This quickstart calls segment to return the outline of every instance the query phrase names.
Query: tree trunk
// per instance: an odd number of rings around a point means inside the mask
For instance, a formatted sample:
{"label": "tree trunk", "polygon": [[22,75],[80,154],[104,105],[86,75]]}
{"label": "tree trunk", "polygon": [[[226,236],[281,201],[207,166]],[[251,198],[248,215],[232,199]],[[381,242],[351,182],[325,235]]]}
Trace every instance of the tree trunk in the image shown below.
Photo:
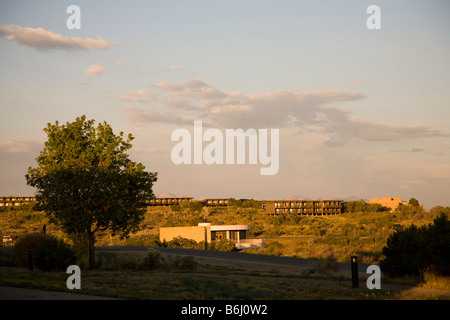
{"label": "tree trunk", "polygon": [[93,232],[89,231],[88,233],[89,249],[89,267],[92,268],[90,269],[95,268],[95,245],[94,247],[95,241],[95,237]]}

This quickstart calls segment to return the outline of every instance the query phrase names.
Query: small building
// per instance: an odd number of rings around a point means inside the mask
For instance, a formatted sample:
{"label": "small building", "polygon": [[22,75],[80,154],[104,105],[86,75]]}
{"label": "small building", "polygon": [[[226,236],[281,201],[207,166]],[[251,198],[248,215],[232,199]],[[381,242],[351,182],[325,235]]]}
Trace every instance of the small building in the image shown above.
{"label": "small building", "polygon": [[199,223],[198,226],[176,227],[166,227],[160,228],[160,242],[169,241],[175,238],[180,237],[193,240],[197,242],[205,241],[208,243],[215,240],[226,239],[235,243],[235,246],[237,250],[252,248],[264,248],[264,239],[247,239],[247,233],[250,229],[250,225],[222,225],[214,226],[209,223]]}
{"label": "small building", "polygon": [[369,199],[369,204],[379,204],[393,212],[398,206],[405,205],[409,205],[408,201],[403,201],[401,197],[396,198],[390,197],[384,197],[382,198],[376,197],[373,199]]}

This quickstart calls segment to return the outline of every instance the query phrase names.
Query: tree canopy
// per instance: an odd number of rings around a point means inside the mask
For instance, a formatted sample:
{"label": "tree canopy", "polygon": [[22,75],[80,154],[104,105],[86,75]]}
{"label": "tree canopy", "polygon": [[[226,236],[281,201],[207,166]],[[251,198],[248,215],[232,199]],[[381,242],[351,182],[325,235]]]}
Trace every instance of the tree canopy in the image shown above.
{"label": "tree canopy", "polygon": [[110,125],[105,122],[94,126],[95,120],[86,120],[86,115],[77,118],[74,122],[61,125],[56,121],[54,125],[49,123],[44,130],[48,137],[44,148],[36,159],[38,166],[34,168],[29,167],[26,176],[27,184],[37,188],[36,197],[38,204],[38,209],[46,212],[52,222],[56,223],[68,234],[76,238],[86,238],[89,242],[89,264],[92,268],[95,263],[94,244],[96,231],[109,229],[113,233],[124,237],[137,230],[144,214],[145,200],[154,197],[152,189],[157,173],[146,172],[143,165],[130,160],[127,152],[132,146],[130,142],[134,139],[130,133],[125,140],[123,132],[115,135]]}
{"label": "tree canopy", "polygon": [[446,214],[442,213],[436,218],[432,224],[419,227],[412,225],[409,227],[395,232],[388,238],[387,243],[383,250],[384,257],[380,264],[382,270],[393,277],[406,275],[413,276],[422,276],[425,272],[429,271],[446,276],[450,275],[450,222]]}

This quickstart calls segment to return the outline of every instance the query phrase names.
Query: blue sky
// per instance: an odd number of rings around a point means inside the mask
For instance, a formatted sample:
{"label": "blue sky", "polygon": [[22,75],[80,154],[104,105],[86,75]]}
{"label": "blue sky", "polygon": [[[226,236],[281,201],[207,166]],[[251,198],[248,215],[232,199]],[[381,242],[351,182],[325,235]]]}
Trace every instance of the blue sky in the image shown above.
{"label": "blue sky", "polygon": [[[289,198],[326,198],[354,199],[390,196],[408,199],[415,197],[429,208],[435,205],[450,205],[450,89],[450,44],[448,15],[450,4],[445,1],[134,1],[0,1],[0,195],[28,195],[35,191],[26,185],[24,176],[28,166],[33,166],[46,138],[42,130],[48,122],[66,122],[84,114],[98,122],[107,121],[117,131],[132,132],[135,138],[132,156],[150,171],[158,171],[159,179],[155,186],[155,193],[198,197]],[[202,120],[223,131],[227,128],[280,128],[280,170],[275,176],[259,176],[259,165],[173,165],[169,155],[175,143],[170,141],[171,132],[178,128],[193,129],[193,120]],[[381,30],[369,30],[366,26],[367,6],[377,4],[381,10]],[[68,30],[66,8],[73,3],[81,8],[81,30]]]}

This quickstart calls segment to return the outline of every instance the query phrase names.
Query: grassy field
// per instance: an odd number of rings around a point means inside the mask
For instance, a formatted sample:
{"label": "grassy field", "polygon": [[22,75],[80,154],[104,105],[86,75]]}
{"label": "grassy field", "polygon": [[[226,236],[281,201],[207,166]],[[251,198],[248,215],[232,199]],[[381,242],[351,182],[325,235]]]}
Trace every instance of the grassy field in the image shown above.
{"label": "grassy field", "polygon": [[[83,269],[81,294],[105,295],[129,299],[357,299],[450,299],[450,287],[448,278],[437,278],[430,274],[422,284],[416,279],[382,279],[382,290],[369,290],[363,285],[358,289],[352,289],[350,275],[332,269],[333,261],[348,262],[351,255],[358,255],[362,263],[376,264],[380,260],[386,240],[395,230],[413,223],[418,226],[431,223],[434,217],[428,213],[407,216],[388,212],[368,213],[348,213],[332,216],[299,216],[295,215],[267,216],[262,209],[233,207],[221,208],[204,208],[199,211],[166,207],[150,207],[145,214],[140,231],[123,240],[112,236],[107,232],[98,235],[96,245],[135,245],[156,246],[160,227],[196,225],[200,222],[208,221],[214,225],[227,224],[250,224],[252,229],[249,236],[266,239],[266,248],[245,250],[250,253],[322,259],[328,259],[330,267],[295,272],[291,270],[271,269],[264,271],[244,266],[233,266],[200,262],[197,268],[187,271],[171,268],[159,268],[152,271],[143,271],[132,267],[138,257],[120,255],[113,266],[104,263],[94,270]],[[48,223],[44,213],[16,208],[0,212],[0,229],[3,235],[10,235],[15,240],[26,234],[41,231],[44,224],[48,233],[69,241],[57,227]],[[0,285],[39,288],[66,291],[65,282],[68,275],[64,272],[41,272],[6,266],[0,268]],[[106,258],[105,253],[97,252],[99,258]]]}
{"label": "grassy field", "polygon": [[[378,263],[382,255],[382,249],[387,239],[394,231],[412,224],[419,226],[432,223],[434,218],[432,214],[426,212],[422,214],[405,216],[399,213],[384,212],[364,213],[345,213],[340,215],[322,216],[299,216],[291,214],[276,216],[266,215],[262,209],[233,207],[217,208],[206,208],[196,211],[185,209],[166,207],[149,207],[141,224],[141,230],[128,238],[122,240],[117,236],[111,236],[108,232],[98,233],[96,238],[98,246],[112,245],[139,245],[154,246],[159,238],[159,227],[188,226],[194,226],[201,222],[209,221],[214,225],[229,224],[248,224],[252,227],[247,237],[264,238],[266,245],[264,249],[249,249],[245,251],[251,253],[321,259],[330,259],[340,262],[348,262],[350,255],[358,255],[362,263],[373,264]],[[49,224],[44,212],[34,212],[29,209],[15,209],[0,212],[0,235],[9,235],[15,240],[26,234],[40,232],[45,223],[47,233],[64,239],[70,242],[56,226]]]}

